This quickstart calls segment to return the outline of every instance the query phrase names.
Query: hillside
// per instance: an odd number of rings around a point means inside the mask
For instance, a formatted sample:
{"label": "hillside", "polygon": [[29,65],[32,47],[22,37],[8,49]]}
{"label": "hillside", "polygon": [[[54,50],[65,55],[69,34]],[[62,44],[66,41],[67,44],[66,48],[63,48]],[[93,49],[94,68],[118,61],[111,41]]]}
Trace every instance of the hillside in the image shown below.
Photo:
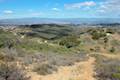
{"label": "hillside", "polygon": [[90,25],[80,25],[76,27],[76,26],[68,24],[34,24],[30,25],[21,25],[11,28],[4,28],[4,27],[0,29],[0,80],[120,80],[120,65],[119,61],[120,53],[119,55],[120,49],[120,26],[118,25],[93,25],[96,26]]}

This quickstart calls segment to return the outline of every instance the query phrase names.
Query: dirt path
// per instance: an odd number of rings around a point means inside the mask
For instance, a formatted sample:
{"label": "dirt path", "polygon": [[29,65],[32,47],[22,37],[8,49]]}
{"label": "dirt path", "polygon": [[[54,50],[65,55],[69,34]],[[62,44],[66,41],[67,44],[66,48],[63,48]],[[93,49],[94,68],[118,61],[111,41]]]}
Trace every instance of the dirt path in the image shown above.
{"label": "dirt path", "polygon": [[110,54],[104,53],[106,54],[100,54],[106,57],[116,59],[120,59],[120,55],[118,54]]}
{"label": "dirt path", "polygon": [[48,75],[44,76],[41,76],[37,74],[32,72],[30,73],[29,73],[31,77],[31,80],[95,80],[93,76],[94,76],[95,72],[94,74],[94,68],[95,58],[91,57],[86,61],[84,61],[77,63],[74,64],[76,65],[70,66],[59,67],[58,71],[53,73],[53,74]]}
{"label": "dirt path", "polygon": [[104,56],[110,58],[116,59],[120,59],[120,54],[116,54],[104,53],[93,53],[91,54],[96,54]]}

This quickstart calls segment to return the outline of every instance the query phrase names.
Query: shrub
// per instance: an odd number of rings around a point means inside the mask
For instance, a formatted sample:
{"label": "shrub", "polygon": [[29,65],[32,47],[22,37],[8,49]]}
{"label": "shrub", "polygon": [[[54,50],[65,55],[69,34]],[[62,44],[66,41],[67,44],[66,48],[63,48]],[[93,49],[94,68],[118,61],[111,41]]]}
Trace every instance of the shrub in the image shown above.
{"label": "shrub", "polygon": [[95,72],[96,70],[96,76],[97,80],[120,80],[120,63],[119,65],[120,60],[116,59],[112,59],[107,57],[96,54],[92,55],[92,56],[96,57],[96,64],[95,68],[96,66]]}
{"label": "shrub", "polygon": [[114,53],[115,52],[115,48],[113,46],[110,50],[111,53]]}
{"label": "shrub", "polygon": [[75,36],[71,35],[71,36],[66,37],[59,42],[59,45],[66,46],[68,48],[74,47],[80,44],[80,42],[77,38],[77,36]]}
{"label": "shrub", "polygon": [[107,33],[114,34],[116,32],[115,29],[108,28],[106,31]]}
{"label": "shrub", "polygon": [[0,80],[29,80],[29,78],[25,76],[25,74],[19,69],[14,65],[16,64],[11,64],[6,62],[1,64],[0,65]]}
{"label": "shrub", "polygon": [[92,39],[97,40],[101,38],[106,36],[106,33],[102,30],[93,30],[89,33],[92,35]]}
{"label": "shrub", "polygon": [[109,40],[106,36],[104,39],[104,43],[107,43]]}
{"label": "shrub", "polygon": [[116,79],[120,79],[120,73],[114,73],[113,72],[112,77]]}
{"label": "shrub", "polygon": [[13,37],[10,32],[5,31],[7,32],[3,31],[5,30],[0,29],[0,48],[4,46],[4,42],[5,44],[6,40],[11,40],[9,39]]}
{"label": "shrub", "polygon": [[0,53],[0,60],[3,61],[10,61],[8,62],[15,60],[15,57],[12,55],[8,55]]}
{"label": "shrub", "polygon": [[2,37],[4,38],[0,38],[0,48],[7,47],[10,49],[10,48],[15,47],[13,46],[17,43],[16,42],[14,39],[8,38]]}

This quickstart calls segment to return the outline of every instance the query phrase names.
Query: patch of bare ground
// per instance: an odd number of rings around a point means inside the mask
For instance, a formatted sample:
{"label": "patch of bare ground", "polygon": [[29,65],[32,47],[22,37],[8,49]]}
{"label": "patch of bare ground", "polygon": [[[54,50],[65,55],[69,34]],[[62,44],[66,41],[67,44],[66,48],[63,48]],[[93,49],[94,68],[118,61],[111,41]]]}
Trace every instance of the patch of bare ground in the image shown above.
{"label": "patch of bare ground", "polygon": [[117,34],[112,35],[112,38],[116,40],[120,40],[120,35],[116,33]]}
{"label": "patch of bare ground", "polygon": [[95,75],[94,68],[95,58],[94,57],[90,57],[87,61],[84,61],[78,62],[71,66],[63,66],[59,67],[58,71],[57,72],[53,72],[53,74],[46,75],[42,76],[44,75],[38,75],[37,73],[30,71],[28,73],[29,76],[31,76],[31,80],[95,80],[94,75]]}

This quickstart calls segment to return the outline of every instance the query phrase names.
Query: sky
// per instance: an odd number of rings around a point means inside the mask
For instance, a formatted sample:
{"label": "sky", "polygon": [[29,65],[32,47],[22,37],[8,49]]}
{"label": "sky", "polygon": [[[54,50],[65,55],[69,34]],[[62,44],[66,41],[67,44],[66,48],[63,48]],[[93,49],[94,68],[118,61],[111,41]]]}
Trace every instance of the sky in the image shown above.
{"label": "sky", "polygon": [[120,0],[0,0],[0,19],[17,18],[27,18],[31,17],[48,18],[120,18]]}

